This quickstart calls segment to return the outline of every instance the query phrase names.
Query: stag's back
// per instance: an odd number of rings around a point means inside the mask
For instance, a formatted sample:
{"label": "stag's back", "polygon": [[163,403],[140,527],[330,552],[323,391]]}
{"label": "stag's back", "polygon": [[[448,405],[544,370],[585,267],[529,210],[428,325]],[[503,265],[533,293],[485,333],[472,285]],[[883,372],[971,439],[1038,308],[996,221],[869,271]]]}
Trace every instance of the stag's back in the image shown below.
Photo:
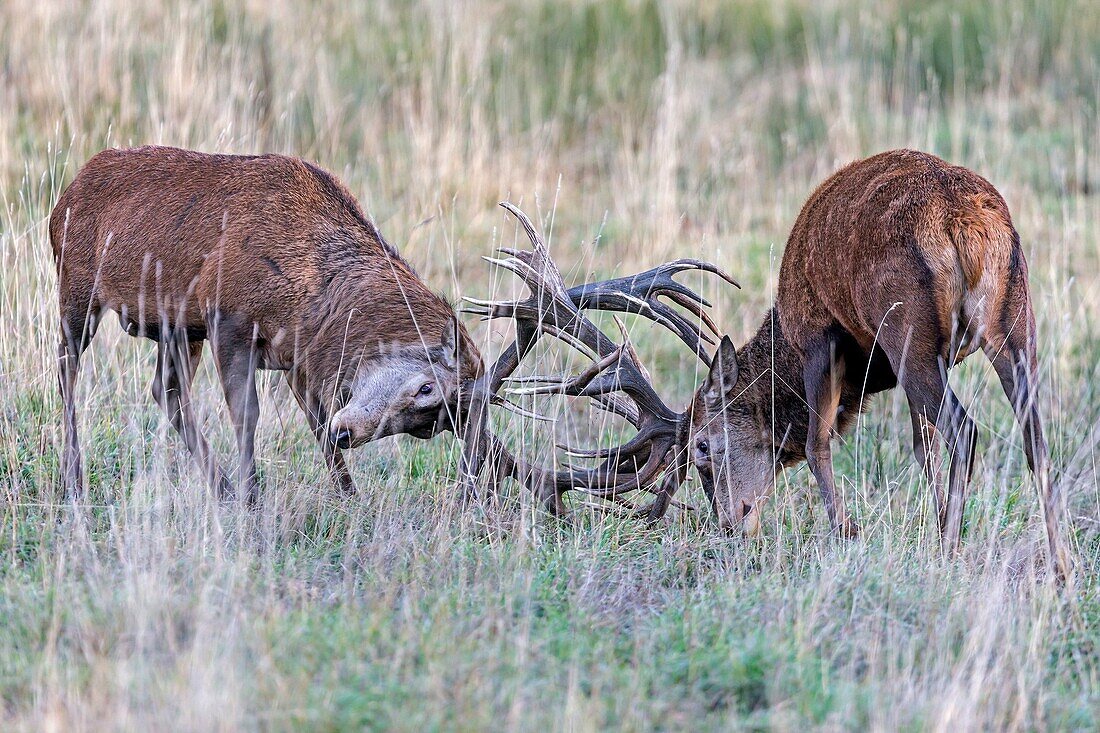
{"label": "stag's back", "polygon": [[277,155],[249,156],[212,155],[171,148],[151,146],[101,152],[87,163],[61,197],[51,216],[50,233],[58,268],[61,299],[76,300],[79,307],[110,308],[137,322],[159,321],[200,331],[211,307],[234,312],[256,321],[267,338],[302,330],[349,329],[349,320],[362,320],[361,327],[379,332],[378,341],[416,341],[420,328],[436,337],[454,313],[445,301],[429,291],[399,255],[385,243],[348,191],[331,175],[299,159]]}
{"label": "stag's back", "polygon": [[922,316],[936,319],[947,351],[955,334],[958,359],[968,354],[998,308],[1011,269],[1025,267],[1008,209],[998,191],[983,177],[928,154],[900,149],[852,163],[825,181],[806,202],[788,239],[779,279],[778,307],[784,328],[798,348],[801,336],[838,326],[850,333],[864,350],[871,350],[880,323],[891,309],[929,302],[932,311]]}

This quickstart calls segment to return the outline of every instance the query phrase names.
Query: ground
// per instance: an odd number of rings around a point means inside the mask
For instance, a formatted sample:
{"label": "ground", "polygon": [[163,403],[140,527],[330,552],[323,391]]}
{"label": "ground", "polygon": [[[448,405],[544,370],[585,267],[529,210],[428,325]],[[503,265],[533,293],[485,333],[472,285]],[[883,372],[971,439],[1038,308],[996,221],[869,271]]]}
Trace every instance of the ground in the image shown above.
{"label": "ground", "polygon": [[[1086,0],[856,4],[855,0],[673,3],[637,0],[546,2],[261,3],[16,0],[0,7],[0,728],[32,730],[661,729],[1094,729],[1099,725],[1100,511],[1096,458],[1100,419],[1100,16]],[[300,155],[341,176],[390,241],[448,298],[509,293],[517,287],[479,258],[518,235],[495,202],[519,202],[546,231],[567,280],[637,271],[681,255],[712,259],[736,275],[743,290],[687,277],[714,301],[715,320],[740,343],[751,334],[771,301],[786,234],[812,188],[843,163],[892,147],[922,148],[982,173],[1005,195],[1023,239],[1038,322],[1045,416],[1078,572],[1061,588],[1044,571],[1039,507],[1006,398],[980,355],[952,373],[952,383],[981,426],[980,456],[959,557],[942,557],[927,489],[911,458],[907,408],[900,392],[882,395],[835,454],[842,488],[866,532],[853,543],[832,538],[808,470],[787,470],[765,512],[763,537],[749,541],[722,535],[695,483],[658,527],[579,509],[567,520],[541,515],[521,487],[504,486],[497,506],[455,506],[456,442],[391,439],[353,453],[358,496],[337,496],[290,395],[277,379],[265,379],[259,448],[264,493],[256,510],[216,502],[148,396],[155,351],[107,323],[80,375],[80,414],[91,493],[78,507],[58,489],[60,407],[55,386],[56,284],[45,224],[54,201],[82,163],[102,147],[150,143],[226,152],[276,151]],[[668,335],[631,321],[641,354],[670,403],[684,405],[700,368]],[[224,463],[232,461],[231,439],[208,357],[199,376],[197,407]],[[544,457],[545,427],[502,416],[517,448]],[[506,333],[467,321],[489,354]],[[584,406],[539,403],[583,426]]]}

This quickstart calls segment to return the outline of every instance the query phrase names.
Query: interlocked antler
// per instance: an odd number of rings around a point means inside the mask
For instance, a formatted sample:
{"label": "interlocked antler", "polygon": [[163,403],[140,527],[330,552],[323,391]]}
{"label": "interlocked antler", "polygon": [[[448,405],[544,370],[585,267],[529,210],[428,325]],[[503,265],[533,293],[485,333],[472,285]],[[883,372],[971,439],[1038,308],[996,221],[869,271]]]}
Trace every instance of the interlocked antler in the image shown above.
{"label": "interlocked antler", "polygon": [[[570,490],[580,490],[609,500],[639,488],[658,494],[647,512],[662,515],[672,494],[686,476],[686,416],[669,408],[657,394],[628,337],[624,325],[617,319],[623,343],[616,344],[583,314],[584,308],[640,314],[672,330],[704,361],[710,363],[702,342],[713,343],[707,333],[657,298],[665,296],[698,317],[715,334],[719,333],[703,309],[710,304],[671,277],[690,268],[716,273],[736,286],[734,280],[710,263],[686,259],[668,263],[637,275],[567,288],[540,235],[525,214],[508,202],[500,204],[518,219],[531,242],[531,250],[501,249],[506,258],[484,258],[520,276],[533,294],[524,300],[499,302],[471,300],[474,312],[489,318],[511,317],[516,321],[517,337],[486,373],[466,388],[464,395],[466,417],[463,474],[468,488],[485,466],[491,465],[498,478],[510,476],[530,486],[553,511],[562,510],[561,495]],[[574,455],[603,459],[597,467],[546,470],[516,458],[488,428],[488,404],[506,404],[499,392],[506,381],[527,385],[511,391],[520,394],[559,394],[589,397],[605,410],[626,418],[638,433],[624,445],[595,451],[566,450]],[[509,378],[542,334],[552,335],[593,358],[593,364],[576,376]],[[658,491],[652,490],[657,479],[670,468]]]}

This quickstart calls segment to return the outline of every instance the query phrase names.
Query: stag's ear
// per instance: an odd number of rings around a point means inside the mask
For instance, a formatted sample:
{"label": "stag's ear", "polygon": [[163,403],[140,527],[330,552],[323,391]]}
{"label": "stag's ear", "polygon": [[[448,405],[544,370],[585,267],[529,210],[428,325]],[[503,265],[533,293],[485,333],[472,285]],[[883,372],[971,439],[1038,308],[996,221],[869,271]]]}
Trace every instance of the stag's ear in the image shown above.
{"label": "stag's ear", "polygon": [[706,379],[701,387],[701,391],[708,406],[713,409],[721,409],[728,401],[732,394],[738,378],[739,370],[735,346],[729,336],[724,336],[714,357],[711,368]]}
{"label": "stag's ear", "polygon": [[460,326],[457,318],[452,316],[444,326],[441,338],[441,360],[444,367],[450,370],[457,371],[459,363],[459,345],[461,341],[459,330]]}

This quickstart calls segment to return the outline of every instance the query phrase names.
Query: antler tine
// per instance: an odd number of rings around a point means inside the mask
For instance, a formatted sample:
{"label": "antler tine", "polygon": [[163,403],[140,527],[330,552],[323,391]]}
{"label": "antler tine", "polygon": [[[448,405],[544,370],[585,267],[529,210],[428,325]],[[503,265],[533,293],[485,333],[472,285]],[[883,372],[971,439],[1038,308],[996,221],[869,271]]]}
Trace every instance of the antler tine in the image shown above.
{"label": "antler tine", "polygon": [[619,469],[621,464],[607,461],[594,469],[573,469],[569,472],[586,480],[576,483],[575,490],[595,496],[605,497],[647,489],[660,473],[667,467],[668,460],[667,451],[650,451],[643,466],[626,475],[634,480],[622,480]]}
{"label": "antler tine", "polygon": [[501,247],[497,251],[510,257],[519,257],[528,256],[529,254],[527,251],[520,249]]}
{"label": "antler tine", "polygon": [[600,360],[601,344],[599,339],[584,338],[584,334],[579,333],[584,323],[576,324],[578,333],[576,334],[551,322],[542,321],[537,325],[539,332],[555,337],[594,360]]}
{"label": "antler tine", "polygon": [[490,400],[491,404],[499,406],[509,411],[524,417],[546,422],[556,422],[555,419],[524,408],[514,403],[499,395],[494,395]]}
{"label": "antler tine", "polygon": [[617,415],[625,419],[637,429],[640,425],[640,414],[633,402],[622,398],[619,394],[598,394],[591,396],[597,408],[606,412]]}
{"label": "antler tine", "polygon": [[515,300],[504,300],[482,299],[464,296],[461,300],[475,307],[462,309],[463,312],[481,316],[486,320],[513,317],[519,312],[530,305],[527,301]]}
{"label": "antler tine", "polygon": [[636,275],[583,284],[568,290],[569,296],[580,308],[635,313],[656,322],[672,331],[705,362],[711,361],[703,344],[713,344],[714,340],[701,328],[658,299],[666,297],[699,319],[709,331],[717,335],[719,331],[704,309],[711,305],[707,300],[690,288],[672,279],[675,274],[693,269],[713,273],[739,287],[734,279],[712,263],[686,258],[668,262]]}
{"label": "antler tine", "polygon": [[741,288],[740,284],[730,275],[713,263],[693,258],[683,258],[666,263],[662,266],[668,269],[670,275],[693,269],[708,272],[717,275],[724,280],[739,289]]}
{"label": "antler tine", "polygon": [[[721,335],[721,332],[711,318],[703,306],[697,302],[674,293],[668,293],[664,295],[670,300],[699,318],[714,335]],[[687,322],[689,326],[699,333],[710,342],[713,343],[707,334],[703,333],[693,324]]]}
{"label": "antler tine", "polygon": [[540,285],[548,286],[558,294],[565,296],[567,291],[561,274],[550,258],[545,243],[526,214],[509,202],[504,201],[499,204],[518,219],[532,245],[532,250],[528,251],[516,250],[509,250],[512,257],[525,262],[537,275]]}
{"label": "antler tine", "polygon": [[[537,386],[508,389],[510,394],[524,395],[543,394],[564,394],[577,397],[599,374],[619,360],[622,351],[617,350],[594,362],[580,373],[572,377],[540,377],[536,380],[542,383]],[[536,381],[534,378],[527,381]]]}
{"label": "antler tine", "polygon": [[624,323],[618,316],[614,316],[613,319],[619,331],[622,338],[622,343],[620,350],[622,354],[628,357],[646,380],[651,382],[651,375],[641,362],[639,357],[630,338],[629,333]]}
{"label": "antler tine", "polygon": [[[660,399],[652,387],[649,374],[641,364],[631,342],[626,337],[623,344],[606,356],[596,361],[580,373],[571,377],[538,377],[536,386],[513,388],[509,390],[509,394],[562,394],[567,396],[592,398],[617,392],[624,392],[634,403],[637,409],[627,416],[636,427],[641,421],[641,415],[646,414],[665,425],[674,422],[677,416]],[[625,326],[616,319],[621,331],[626,334]]]}
{"label": "antler tine", "polygon": [[656,492],[653,499],[649,504],[641,506],[636,509],[635,516],[653,522],[658,520],[666,513],[669,506],[674,503],[673,496],[680,485],[688,479],[689,462],[686,455],[686,451],[680,451],[673,459],[674,463],[673,470],[667,472]]}
{"label": "antler tine", "polygon": [[618,446],[593,449],[579,449],[563,444],[558,445],[569,454],[579,457],[605,459],[616,458],[617,463],[626,458],[637,455],[650,447],[654,439],[659,432],[654,426],[650,425],[643,428],[626,443]]}
{"label": "antler tine", "polygon": [[565,379],[562,375],[530,375],[532,376],[509,377],[503,381],[509,384],[528,384],[541,386],[547,388],[543,391],[527,388],[508,388],[508,394],[563,394],[567,396],[584,396],[593,399],[597,407],[603,410],[623,417],[636,427],[638,426],[639,416],[637,409],[632,402],[624,400],[617,393],[585,390],[584,394],[565,391],[562,386]]}
{"label": "antler tine", "polygon": [[510,376],[504,380],[505,383],[514,384],[556,384],[560,382],[562,378],[560,375],[526,375],[524,376]]}
{"label": "antler tine", "polygon": [[533,264],[518,257],[501,258],[483,257],[482,259],[489,263],[514,273],[522,279],[534,292],[543,286],[540,279],[543,273],[539,272]]}

